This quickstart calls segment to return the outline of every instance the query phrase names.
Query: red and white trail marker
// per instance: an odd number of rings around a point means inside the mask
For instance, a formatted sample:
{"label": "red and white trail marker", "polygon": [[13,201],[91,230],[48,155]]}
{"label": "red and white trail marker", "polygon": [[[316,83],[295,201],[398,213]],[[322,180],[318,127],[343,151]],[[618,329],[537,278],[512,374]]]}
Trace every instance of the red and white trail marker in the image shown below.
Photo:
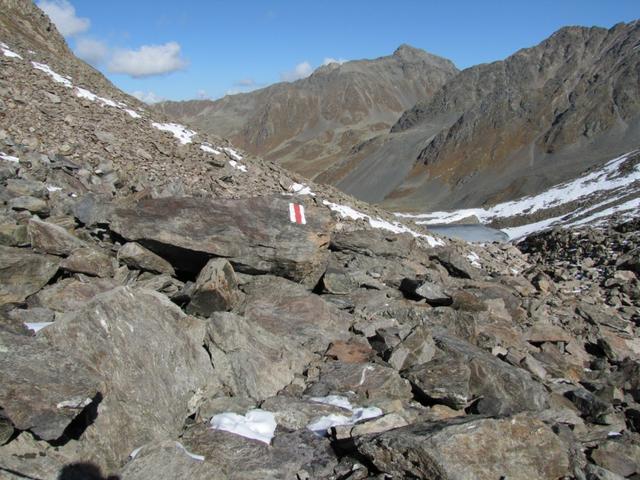
{"label": "red and white trail marker", "polygon": [[306,220],[304,210],[304,206],[300,204],[289,203],[289,207],[290,221],[293,223],[302,224],[306,224]]}

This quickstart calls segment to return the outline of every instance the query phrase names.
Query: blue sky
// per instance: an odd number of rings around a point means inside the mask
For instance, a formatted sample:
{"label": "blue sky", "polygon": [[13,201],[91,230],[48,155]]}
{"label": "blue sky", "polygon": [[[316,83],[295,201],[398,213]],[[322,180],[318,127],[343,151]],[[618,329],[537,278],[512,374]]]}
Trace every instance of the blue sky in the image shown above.
{"label": "blue sky", "polygon": [[640,3],[636,0],[554,0],[521,1],[517,0],[436,1],[318,0],[211,1],[127,0],[35,0],[49,14],[77,54],[89,60],[120,88],[149,100],[162,99],[219,98],[227,93],[249,90],[283,80],[292,80],[308,74],[328,59],[341,61],[390,55],[400,44],[406,43],[450,59],[460,68],[502,59],[522,48],[535,45],[564,25],[610,26],[640,18]]}

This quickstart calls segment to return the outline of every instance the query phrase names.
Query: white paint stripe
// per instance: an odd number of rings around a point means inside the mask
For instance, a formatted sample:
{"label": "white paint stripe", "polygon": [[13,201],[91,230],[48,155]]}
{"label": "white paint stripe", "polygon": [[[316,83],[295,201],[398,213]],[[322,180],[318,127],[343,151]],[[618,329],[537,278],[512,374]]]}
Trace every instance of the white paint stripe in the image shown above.
{"label": "white paint stripe", "polygon": [[306,219],[305,214],[304,207],[301,203],[299,206],[301,220],[301,224],[306,224]]}

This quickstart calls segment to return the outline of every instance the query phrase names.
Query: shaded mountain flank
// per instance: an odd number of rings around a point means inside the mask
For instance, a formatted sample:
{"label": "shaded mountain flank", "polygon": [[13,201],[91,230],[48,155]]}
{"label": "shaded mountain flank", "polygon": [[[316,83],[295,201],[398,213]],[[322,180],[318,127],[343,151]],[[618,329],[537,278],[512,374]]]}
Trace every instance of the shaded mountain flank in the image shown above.
{"label": "shaded mountain flank", "polygon": [[388,131],[406,109],[411,107],[419,100],[429,97],[459,72],[451,61],[403,44],[392,55],[372,60],[349,61],[343,64],[334,63],[320,67],[309,77],[293,82],[281,82],[253,92],[227,96],[217,101],[199,100],[180,102],[165,102],[154,106],[159,110],[200,130],[226,137],[249,152],[276,162],[311,179],[341,161],[354,146]]}
{"label": "shaded mountain flank", "polygon": [[[636,148],[640,143],[640,22],[605,28],[566,27],[534,47],[520,50],[503,61],[475,66],[456,74],[450,62],[404,46],[391,57],[322,68],[306,79],[212,102],[201,101],[166,103],[159,108],[203,129],[229,136],[245,148],[279,162],[320,182],[332,184],[364,201],[379,203],[392,210],[413,212],[490,205],[543,191],[550,186],[573,179],[588,169]],[[420,100],[403,113],[388,132],[380,133],[401,101],[383,101],[392,98],[409,102],[418,96]],[[390,82],[377,72],[383,68],[388,72],[397,71],[396,79]],[[384,122],[378,109],[362,105],[387,104]],[[410,57],[412,68],[407,68],[405,58]],[[394,95],[381,95],[381,91],[393,91]],[[340,129],[332,133],[337,118]]]}

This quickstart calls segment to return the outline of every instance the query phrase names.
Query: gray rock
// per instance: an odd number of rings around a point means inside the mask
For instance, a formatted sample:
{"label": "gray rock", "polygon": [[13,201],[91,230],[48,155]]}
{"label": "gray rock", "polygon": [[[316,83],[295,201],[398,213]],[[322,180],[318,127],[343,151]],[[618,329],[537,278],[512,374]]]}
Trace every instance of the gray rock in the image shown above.
{"label": "gray rock", "polygon": [[103,387],[103,398],[97,416],[80,437],[81,458],[112,471],[120,466],[134,449],[147,443],[177,437],[187,416],[196,411],[198,400],[210,389],[217,389],[216,379],[206,352],[202,347],[204,330],[200,322],[187,316],[164,296],[155,292],[120,287],[96,297],[88,304],[43,330],[42,334],[54,347],[72,353],[77,363],[100,377]]}
{"label": "gray rock", "polygon": [[60,260],[53,256],[37,254],[22,249],[0,246],[0,305],[11,303],[21,303],[29,296],[37,292],[48,283],[58,270]]}
{"label": "gray rock", "polygon": [[565,395],[578,409],[584,418],[594,423],[600,423],[607,424],[606,415],[613,412],[613,408],[611,404],[603,401],[588,391],[582,388],[569,390]]}
{"label": "gray rock", "polygon": [[637,441],[634,443],[624,438],[608,440],[598,445],[597,448],[590,452],[590,456],[597,465],[623,477],[630,477],[635,474],[640,474],[640,445]]}
{"label": "gray rock", "polygon": [[[461,408],[472,399],[480,399],[476,407],[480,413],[497,414],[506,414],[529,410],[538,411],[546,408],[548,395],[543,386],[532,379],[529,373],[524,370],[510,365],[496,358],[490,354],[460,339],[444,335],[434,337],[439,351],[431,362],[410,369],[405,375],[428,397],[440,401],[453,408]],[[447,374],[448,367],[451,373]]]}
{"label": "gray rock", "polygon": [[238,287],[233,268],[227,260],[223,259],[211,259],[200,272],[196,280],[191,297],[191,301],[187,307],[187,313],[196,313],[206,317],[216,311],[227,311],[232,309],[238,301],[240,297]]}
{"label": "gray rock", "polygon": [[366,402],[376,407],[380,403],[395,400],[407,400],[412,398],[411,388],[408,382],[400,376],[396,370],[385,366],[371,363],[345,363],[335,361],[321,365],[319,380],[313,384],[304,393],[311,396],[324,396],[332,394],[344,395],[348,392],[352,392],[357,396],[358,402],[362,403]]}
{"label": "gray rock", "polygon": [[165,273],[169,275],[175,275],[175,271],[169,262],[146,248],[135,242],[128,242],[119,249],[117,255],[117,259],[131,268],[136,269],[145,270],[158,273]]}
{"label": "gray rock", "polygon": [[73,251],[70,256],[65,259],[61,262],[61,267],[66,270],[72,272],[82,273],[103,278],[108,277],[112,277],[115,273],[112,257],[95,249],[89,248],[80,248]]}
{"label": "gray rock", "polygon": [[95,408],[100,401],[101,382],[94,372],[79,364],[69,352],[62,349],[52,348],[38,338],[15,335],[0,330],[0,403],[3,417],[19,430],[30,430],[44,440],[55,440],[60,438],[73,419],[86,407]]}
{"label": "gray rock", "polygon": [[25,210],[30,212],[34,214],[43,215],[48,215],[50,211],[48,204],[43,200],[35,197],[29,196],[20,196],[11,198],[8,203],[9,207],[14,210],[21,211]]}
{"label": "gray rock", "polygon": [[144,200],[129,208],[117,208],[111,217],[111,229],[128,239],[140,242],[165,258],[179,269],[198,272],[211,255],[225,257],[231,262],[235,270],[244,273],[271,273],[289,278],[310,288],[316,285],[326,266],[328,255],[329,232],[333,223],[326,209],[306,206],[306,224],[302,225],[291,222],[289,218],[289,200],[278,197],[260,197],[237,200],[168,197],[151,200]]}
{"label": "gray rock", "polygon": [[400,371],[410,367],[428,362],[435,356],[436,348],[432,336],[429,330],[421,326],[417,326],[403,339],[401,343],[394,348],[388,361],[394,368]]}
{"label": "gray rock", "polygon": [[335,415],[351,416],[351,411],[336,406],[314,402],[307,398],[300,399],[284,395],[279,395],[266,399],[261,405],[261,409],[274,413],[275,418],[278,425],[284,428],[292,430],[297,430],[305,428],[314,419],[322,416]]}
{"label": "gray rock", "polygon": [[87,244],[60,226],[34,218],[28,221],[28,232],[32,247],[36,250],[45,253],[57,255],[68,256],[76,250],[80,248],[89,248]]}
{"label": "gray rock", "polygon": [[452,297],[446,293],[442,286],[430,281],[421,281],[413,279],[403,279],[400,288],[402,291],[407,293],[411,298],[415,297],[425,299],[431,306],[448,306],[452,305],[453,301]]}
{"label": "gray rock", "polygon": [[540,421],[524,415],[500,419],[468,417],[440,422],[419,423],[396,429],[377,435],[356,438],[356,446],[359,452],[364,455],[382,472],[395,478],[435,478],[445,480],[492,480],[503,478],[518,480],[540,479],[555,480],[571,474],[567,449],[549,427]]}
{"label": "gray rock", "polygon": [[483,275],[483,271],[480,269],[473,266],[470,260],[460,254],[452,247],[443,248],[436,249],[436,253],[432,254],[431,258],[439,263],[446,268],[450,275],[461,278],[472,279],[480,279]]}
{"label": "gray rock", "polygon": [[29,242],[26,225],[18,225],[10,223],[0,224],[0,245],[9,246],[24,246],[29,245]]}
{"label": "gray rock", "polygon": [[110,202],[110,197],[97,195],[93,193],[89,193],[82,196],[73,206],[73,214],[80,222],[87,226],[93,226],[99,224],[104,224],[108,223],[108,219],[114,207]]}
{"label": "gray rock", "polygon": [[30,307],[44,307],[59,312],[72,312],[83,306],[87,302],[99,294],[113,289],[116,285],[111,279],[103,279],[78,275],[79,278],[69,278],[63,279],[54,284],[47,286],[27,300]]}
{"label": "gray rock", "polygon": [[[236,314],[217,312],[212,315],[207,325],[207,345],[212,357],[212,361],[224,385],[232,394],[260,400],[273,396],[294,380],[296,374],[301,374],[317,353],[324,352],[333,341],[347,338],[350,323],[345,315],[316,295],[309,293],[301,286],[280,278],[267,276],[258,278],[255,282],[244,286],[247,296],[239,312],[242,316]],[[269,373],[265,375],[265,365],[269,365]]]}

